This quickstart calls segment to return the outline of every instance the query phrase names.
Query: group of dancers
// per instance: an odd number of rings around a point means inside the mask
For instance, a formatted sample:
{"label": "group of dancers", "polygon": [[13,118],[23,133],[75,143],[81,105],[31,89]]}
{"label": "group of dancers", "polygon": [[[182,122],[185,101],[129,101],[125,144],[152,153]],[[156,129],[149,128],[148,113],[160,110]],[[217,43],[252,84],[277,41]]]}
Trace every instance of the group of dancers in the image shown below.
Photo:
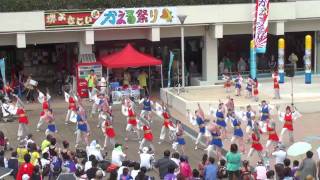
{"label": "group of dancers", "polygon": [[[210,104],[209,111],[206,116],[199,103],[197,109],[193,115],[189,110],[188,113],[188,120],[199,128],[198,135],[195,144],[195,149],[198,149],[199,143],[203,137],[205,140],[206,149],[209,155],[213,153],[219,158],[222,158],[221,151],[223,147],[223,143],[229,140],[227,129],[232,128],[232,136],[230,142],[233,143],[237,143],[240,151],[244,154],[246,152],[245,143],[252,143],[248,153],[248,159],[251,155],[256,151],[261,159],[269,154],[270,145],[276,146],[283,142],[284,135],[288,133],[291,144],[294,141],[293,133],[294,131],[293,124],[295,120],[301,117],[301,114],[292,106],[288,106],[285,108],[285,112],[281,112],[278,106],[274,107],[277,113],[276,117],[283,123],[282,129],[279,137],[276,128],[276,123],[273,112],[273,107],[264,100],[263,100],[259,106],[259,110],[257,113],[249,104],[245,109],[244,107],[239,110],[235,110],[232,98],[229,97],[227,103],[220,102],[217,108],[215,108]],[[267,139],[265,147],[262,145],[261,140],[264,135]]]}
{"label": "group of dancers", "polygon": [[[236,91],[236,96],[241,96],[242,84],[244,80],[239,72],[233,80],[232,76],[229,74],[227,74],[223,75],[223,79],[225,80],[224,87],[225,88],[227,93],[229,93],[231,92],[231,88],[233,84]],[[258,102],[259,100],[259,84],[257,78],[254,78],[254,79],[249,75],[247,79],[246,80],[246,89],[245,87],[246,93],[246,97],[249,98],[253,98],[254,101]],[[274,99],[280,99],[280,87],[279,82],[280,78],[278,73],[277,71],[273,71],[272,74],[273,85],[274,93]]]}

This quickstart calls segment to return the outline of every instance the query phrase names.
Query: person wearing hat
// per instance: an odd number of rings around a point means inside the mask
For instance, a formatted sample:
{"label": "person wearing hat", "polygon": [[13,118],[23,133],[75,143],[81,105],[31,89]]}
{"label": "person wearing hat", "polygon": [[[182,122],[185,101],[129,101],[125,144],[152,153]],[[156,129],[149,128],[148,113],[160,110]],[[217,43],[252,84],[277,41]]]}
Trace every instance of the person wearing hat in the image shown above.
{"label": "person wearing hat", "polygon": [[274,164],[276,175],[277,175],[277,179],[280,179],[284,177],[283,171],[284,167],[284,160],[286,159],[287,155],[286,150],[284,149],[286,149],[284,145],[280,143],[277,147],[276,145],[275,151],[272,154],[273,157],[275,157],[275,166]]}
{"label": "person wearing hat", "polygon": [[142,153],[140,153],[140,168],[143,167],[145,167],[147,170],[152,169],[152,163],[154,160],[154,154],[149,153],[149,148],[147,147],[143,147],[142,149]]}
{"label": "person wearing hat", "polygon": [[288,131],[289,139],[292,144],[294,141],[293,130],[294,132],[293,125],[293,121],[294,121],[302,116],[301,115],[294,107],[287,106],[285,112],[286,113],[283,113],[279,112],[279,108],[278,111],[280,121],[284,122],[284,124],[280,134],[280,142],[283,142],[283,138],[284,134]]}
{"label": "person wearing hat", "polygon": [[151,127],[145,124],[146,125],[143,125],[142,129],[144,133],[144,136],[140,144],[139,149],[140,150],[147,145],[149,145],[152,151],[154,151],[155,150],[153,145],[152,143],[153,139],[153,135],[152,132]]}

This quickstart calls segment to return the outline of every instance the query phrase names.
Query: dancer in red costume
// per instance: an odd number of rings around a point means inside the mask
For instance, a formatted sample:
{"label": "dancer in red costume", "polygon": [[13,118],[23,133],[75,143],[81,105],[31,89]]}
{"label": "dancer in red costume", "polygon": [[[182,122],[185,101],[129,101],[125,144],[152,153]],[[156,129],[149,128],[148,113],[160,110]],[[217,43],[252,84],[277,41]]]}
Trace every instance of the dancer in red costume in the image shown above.
{"label": "dancer in red costume", "polygon": [[267,148],[272,144],[277,145],[279,142],[279,138],[276,131],[276,127],[275,129],[276,125],[275,122],[270,122],[272,123],[268,123],[267,126],[268,139],[266,144],[266,148]]}
{"label": "dancer in red costume", "polygon": [[274,71],[274,73],[272,75],[273,80],[274,84],[274,99],[280,99],[280,89],[279,80],[279,76],[277,71]]}
{"label": "dancer in red costume", "polygon": [[163,106],[163,110],[162,115],[163,119],[163,123],[160,134],[160,138],[158,139],[160,139],[158,143],[161,144],[164,140],[168,131],[169,131],[171,127],[172,128],[174,127],[172,121],[170,119],[170,115],[168,111],[166,106],[164,104]]}
{"label": "dancer in red costume", "polygon": [[28,133],[27,126],[29,122],[28,118],[24,109],[25,108],[19,107],[16,112],[16,114],[17,114],[19,118],[18,120],[19,124],[17,136],[18,136],[18,140],[20,140],[24,138]]}
{"label": "dancer in red costume", "polygon": [[260,142],[260,138],[261,130],[257,127],[259,127],[257,123],[255,123],[253,128],[252,137],[251,135],[252,140],[252,144],[248,154],[248,158],[250,158],[255,150],[257,152],[259,157],[260,157],[262,161],[263,159],[262,155],[263,147]]}
{"label": "dancer in red costume", "polygon": [[277,107],[279,116],[279,120],[283,122],[284,122],[283,128],[282,128],[280,136],[280,142],[283,142],[283,136],[288,130],[289,138],[290,142],[293,143],[294,141],[293,130],[294,132],[293,125],[293,121],[301,117],[301,114],[293,107],[287,106],[286,108],[286,112],[284,113],[279,112],[279,107]]}
{"label": "dancer in red costume", "polygon": [[123,104],[123,112],[122,112],[126,117],[127,115],[127,122],[126,131],[126,135],[125,139],[127,142],[128,138],[129,132],[134,131],[136,134],[137,132],[138,139],[140,139],[140,133],[137,127],[138,122],[136,117],[136,113],[135,113],[133,108],[132,105],[132,101],[131,103],[128,99],[128,102]]}
{"label": "dancer in red costume", "polygon": [[104,150],[107,146],[108,142],[113,146],[112,148],[114,147],[115,143],[115,138],[116,134],[114,129],[112,125],[112,121],[106,116],[102,118],[106,119],[105,120],[103,124],[102,125],[102,130],[105,136],[104,145]]}
{"label": "dancer in red costume", "polygon": [[70,118],[72,111],[75,112],[77,110],[76,105],[76,101],[71,92],[70,95],[68,98],[68,109],[65,121],[65,124],[68,124],[70,122]]}
{"label": "dancer in red costume", "polygon": [[142,140],[140,144],[139,149],[140,150],[142,151],[143,147],[149,146],[153,152],[155,149],[152,143],[153,139],[153,136],[151,128],[147,125],[143,125],[142,129],[143,129],[144,134],[144,138]]}

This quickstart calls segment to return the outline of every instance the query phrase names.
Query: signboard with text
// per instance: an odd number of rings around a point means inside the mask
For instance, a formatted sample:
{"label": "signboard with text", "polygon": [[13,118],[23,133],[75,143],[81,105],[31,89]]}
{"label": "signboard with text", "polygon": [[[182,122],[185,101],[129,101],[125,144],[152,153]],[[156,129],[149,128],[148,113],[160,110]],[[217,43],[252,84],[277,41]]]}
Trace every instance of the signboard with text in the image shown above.
{"label": "signboard with text", "polygon": [[93,25],[93,27],[104,27],[125,26],[132,26],[155,25],[159,25],[178,24],[179,20],[176,13],[176,8],[172,7],[156,7],[154,8],[142,8],[110,9],[106,9],[96,21]]}
{"label": "signboard with text", "polygon": [[45,27],[48,28],[57,28],[76,27],[85,27],[92,26],[93,23],[100,17],[101,13],[101,12],[97,10],[93,10],[91,11],[66,11],[46,12],[45,15]]}
{"label": "signboard with text", "polygon": [[130,8],[108,9],[104,10],[103,12],[98,10],[78,11],[55,11],[45,12],[45,28],[57,28],[80,27],[112,27],[135,26],[162,25],[179,24],[179,20],[177,16],[176,9],[175,7],[151,7],[149,8]]}

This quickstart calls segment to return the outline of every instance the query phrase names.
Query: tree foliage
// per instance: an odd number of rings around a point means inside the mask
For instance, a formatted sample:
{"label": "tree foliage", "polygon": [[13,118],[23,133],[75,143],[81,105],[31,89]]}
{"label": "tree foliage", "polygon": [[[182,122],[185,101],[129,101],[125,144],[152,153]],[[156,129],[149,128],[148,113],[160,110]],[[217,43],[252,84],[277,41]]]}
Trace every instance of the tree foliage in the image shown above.
{"label": "tree foliage", "polygon": [[[110,8],[133,7],[140,7],[161,6],[167,6],[190,5],[194,5],[215,4],[219,4],[242,3],[250,3],[254,0],[0,0],[0,12],[23,11],[47,10],[78,9],[103,9]],[[271,0],[271,2],[282,2],[287,0]]]}

